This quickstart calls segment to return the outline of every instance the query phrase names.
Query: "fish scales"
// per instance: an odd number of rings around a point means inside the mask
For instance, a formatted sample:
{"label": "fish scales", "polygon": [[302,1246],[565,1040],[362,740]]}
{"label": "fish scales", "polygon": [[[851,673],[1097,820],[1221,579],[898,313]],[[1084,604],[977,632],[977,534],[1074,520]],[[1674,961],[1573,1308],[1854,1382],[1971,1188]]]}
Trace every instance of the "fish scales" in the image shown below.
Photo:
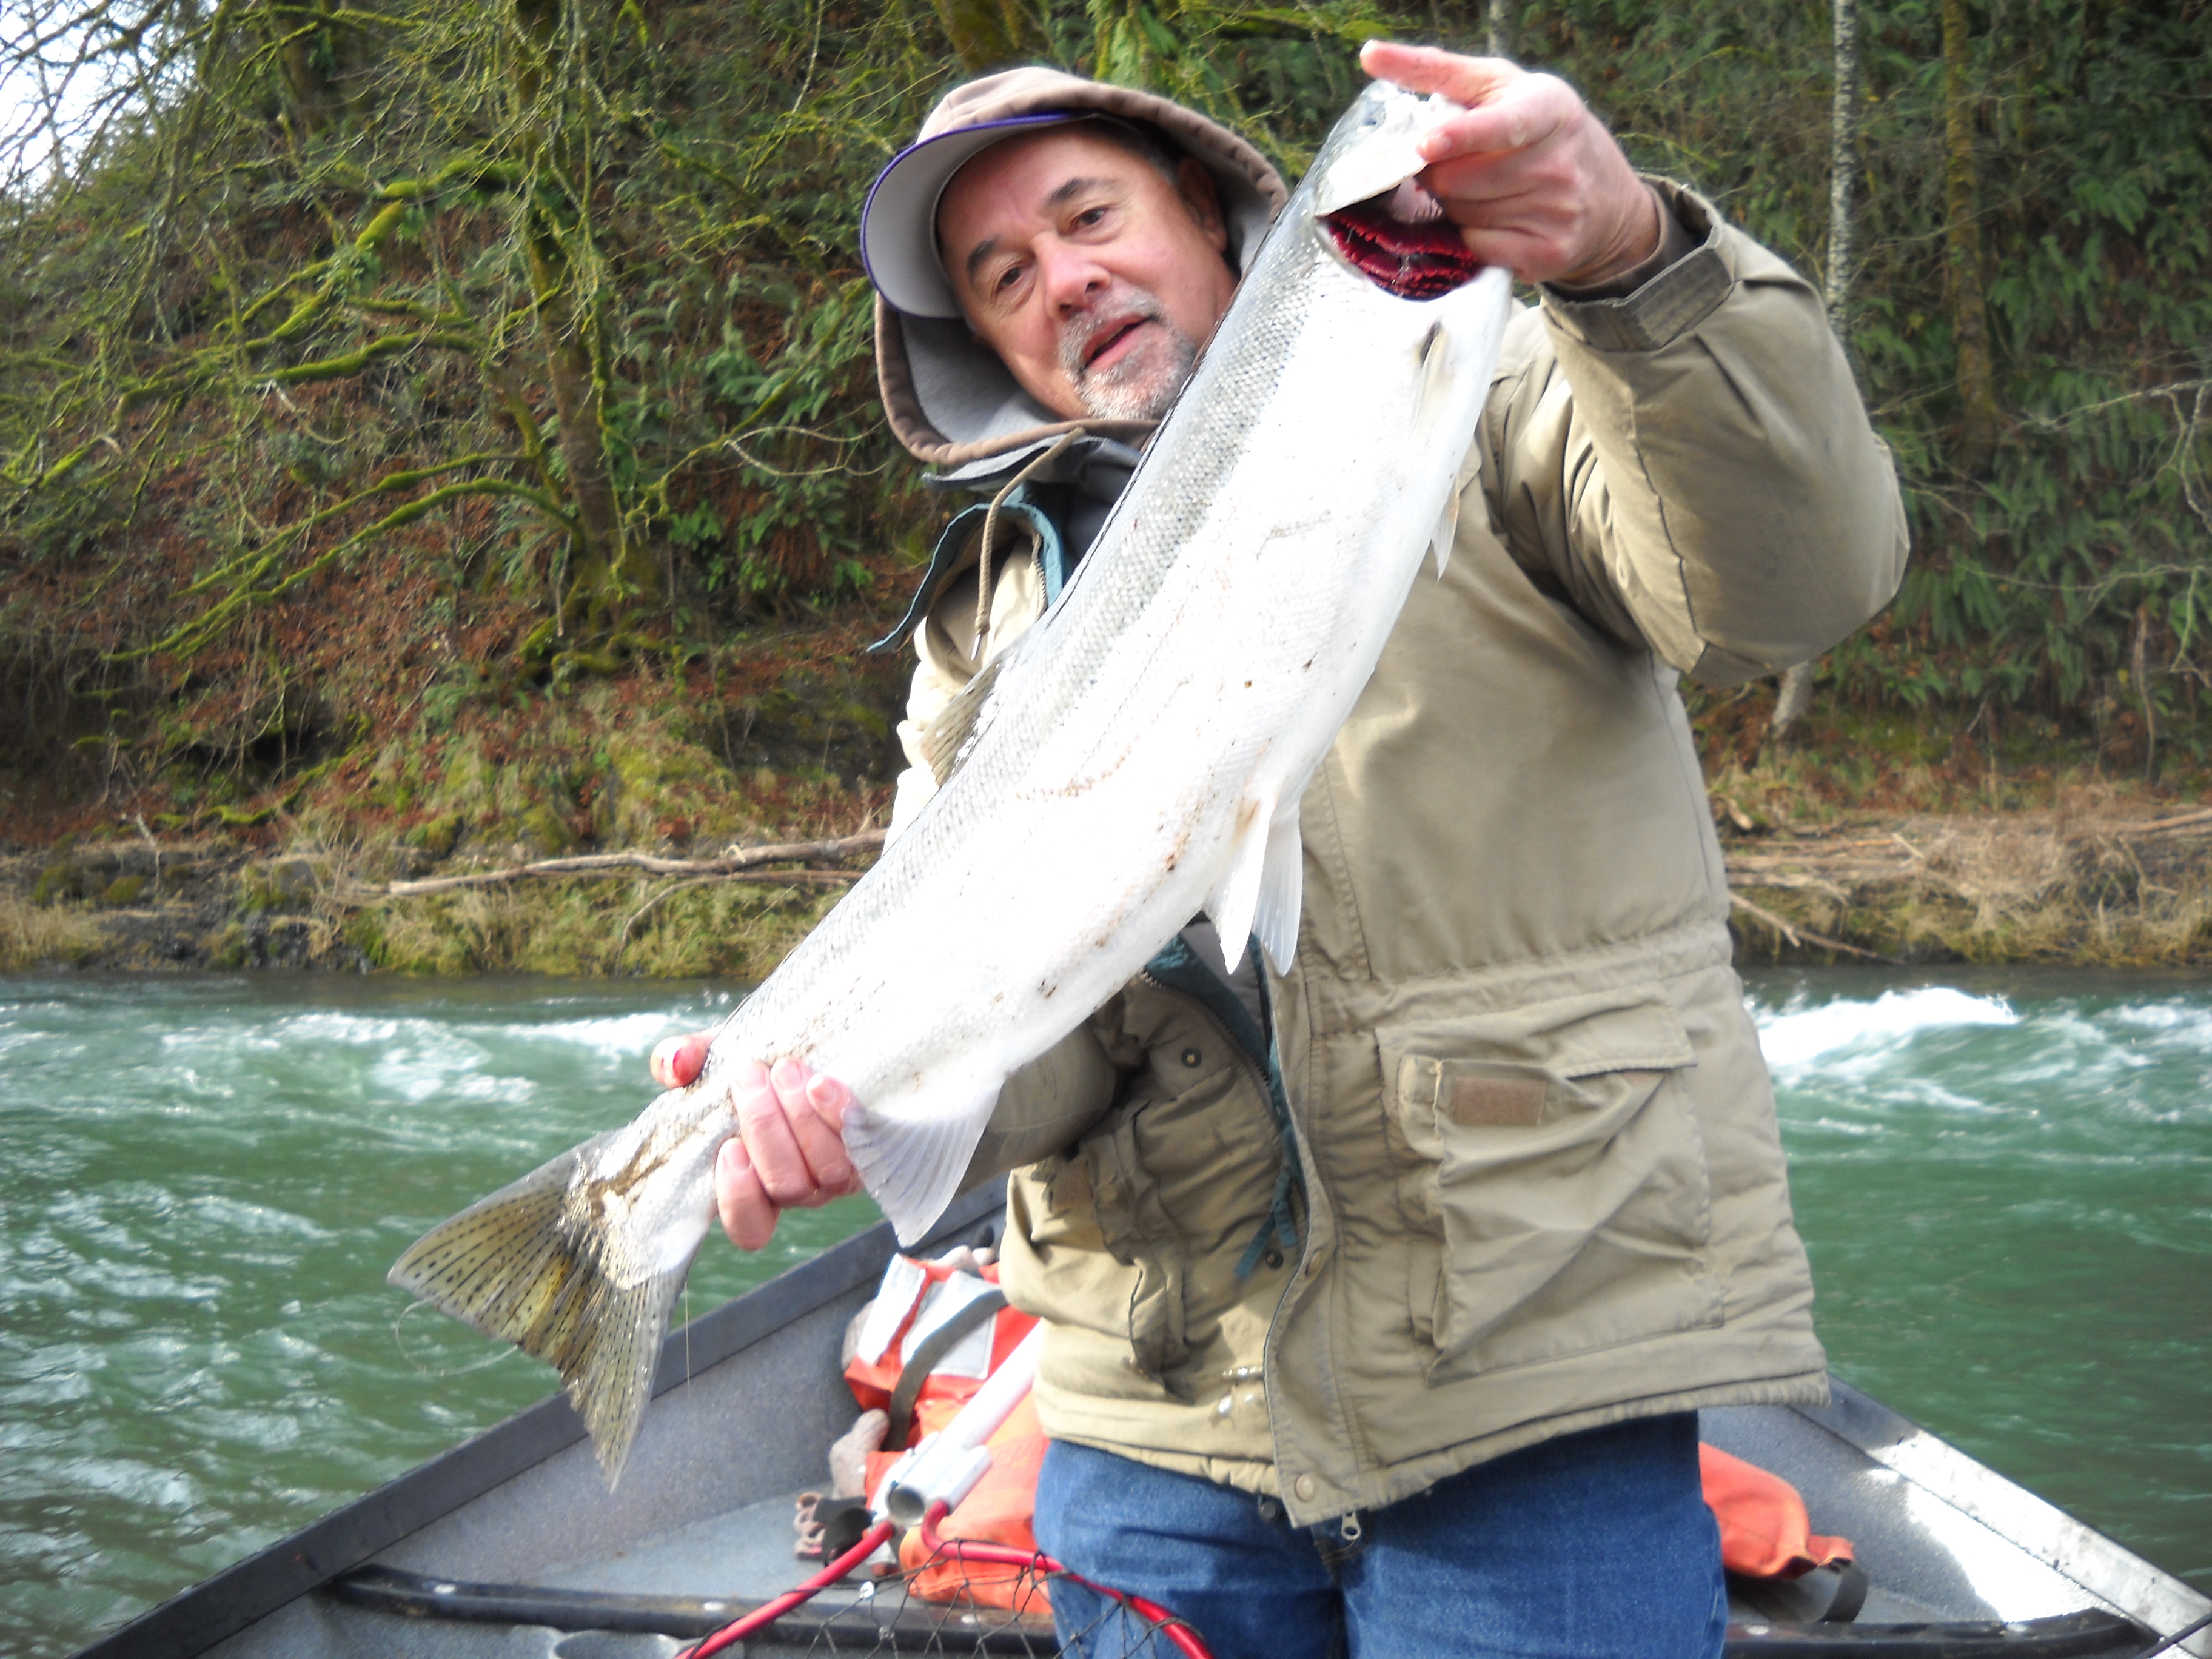
{"label": "fish scales", "polygon": [[1295,948],[1301,860],[1297,828],[1299,795],[1366,681],[1431,542],[1440,565],[1507,308],[1505,275],[1490,270],[1432,301],[1396,298],[1340,255],[1324,216],[1394,189],[1421,167],[1412,143],[1451,106],[1378,85],[1346,113],[1261,249],[1218,331],[1059,604],[994,661],[963,700],[955,770],[880,860],[715,1034],[699,1079],[435,1228],[404,1255],[391,1277],[441,1308],[557,1364],[612,1484],[636,1436],[669,1308],[713,1219],[714,1157],[738,1125],[731,1082],[741,1062],[797,1058],[849,1084],[856,1099],[845,1139],[864,1180],[907,1243],[922,1235],[955,1194],[1004,1079],[1073,1030],[1198,913],[1212,915],[1233,955],[1255,934],[1279,968]]}

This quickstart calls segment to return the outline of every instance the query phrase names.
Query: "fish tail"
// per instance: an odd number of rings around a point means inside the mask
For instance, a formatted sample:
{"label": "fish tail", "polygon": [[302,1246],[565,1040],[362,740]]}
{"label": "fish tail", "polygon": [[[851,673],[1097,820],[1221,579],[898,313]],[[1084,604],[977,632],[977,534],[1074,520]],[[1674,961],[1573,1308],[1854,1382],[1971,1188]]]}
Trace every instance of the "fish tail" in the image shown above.
{"label": "fish tail", "polygon": [[484,1334],[510,1342],[558,1370],[567,1395],[590,1435],[610,1492],[614,1488],[637,1436],[649,1398],[655,1361],[690,1261],[621,1285],[612,1270],[617,1262],[644,1259],[585,1206],[569,1200],[580,1171],[588,1169],[604,1136],[572,1149],[432,1229],[402,1254],[387,1279]]}

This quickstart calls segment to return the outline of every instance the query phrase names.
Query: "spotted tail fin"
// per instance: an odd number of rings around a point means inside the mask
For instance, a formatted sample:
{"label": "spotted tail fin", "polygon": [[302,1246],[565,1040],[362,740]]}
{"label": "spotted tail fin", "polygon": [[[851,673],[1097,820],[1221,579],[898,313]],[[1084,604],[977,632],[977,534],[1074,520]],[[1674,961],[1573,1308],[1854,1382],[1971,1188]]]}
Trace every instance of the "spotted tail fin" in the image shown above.
{"label": "spotted tail fin", "polygon": [[486,1334],[507,1341],[556,1368],[591,1437],[610,1491],[616,1486],[641,1424],[671,1308],[689,1271],[690,1258],[624,1286],[615,1280],[615,1263],[651,1259],[631,1241],[617,1238],[586,1204],[572,1201],[572,1189],[609,1137],[603,1136],[570,1150],[430,1230],[398,1258],[387,1279]]}

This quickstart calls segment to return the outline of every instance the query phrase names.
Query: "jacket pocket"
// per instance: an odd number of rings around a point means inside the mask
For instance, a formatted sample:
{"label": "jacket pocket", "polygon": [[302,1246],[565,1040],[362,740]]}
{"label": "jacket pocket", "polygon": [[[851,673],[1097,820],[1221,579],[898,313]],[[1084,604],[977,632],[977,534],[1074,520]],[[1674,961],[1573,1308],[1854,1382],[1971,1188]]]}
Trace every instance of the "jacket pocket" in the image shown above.
{"label": "jacket pocket", "polygon": [[1182,1240],[1159,1204],[1157,1181],[1140,1152],[1138,1113],[1127,1111],[1109,1131],[1086,1144],[1096,1214],[1105,1250],[1130,1273],[1124,1306],[1132,1370],[1164,1387],[1187,1354],[1185,1321],[1188,1260]]}
{"label": "jacket pocket", "polygon": [[1431,1235],[1431,1249],[1411,1253],[1417,1269],[1426,1257],[1435,1271],[1413,1274],[1413,1327],[1427,1322],[1435,1356],[1427,1376],[1435,1383],[1722,1322],[1723,1297],[1710,1268],[1711,1188],[1701,1133],[1681,1072],[1696,1060],[1678,1016],[1656,987],[1611,991],[1446,1021],[1413,1023],[1378,1030],[1386,1096],[1415,1163],[1407,1208],[1411,1225]]}
{"label": "jacket pocket", "polygon": [[1157,1184],[1140,1157],[1138,1118],[1145,1102],[1124,1103],[1073,1149],[1014,1172],[1010,1178],[1010,1224],[1005,1241],[1002,1279],[1015,1306],[1060,1325],[1090,1330],[1121,1354],[1109,1372],[1090,1371],[1076,1385],[1080,1391],[1115,1398],[1157,1398],[1159,1389],[1182,1395],[1174,1370],[1186,1358],[1187,1249],[1159,1205]]}

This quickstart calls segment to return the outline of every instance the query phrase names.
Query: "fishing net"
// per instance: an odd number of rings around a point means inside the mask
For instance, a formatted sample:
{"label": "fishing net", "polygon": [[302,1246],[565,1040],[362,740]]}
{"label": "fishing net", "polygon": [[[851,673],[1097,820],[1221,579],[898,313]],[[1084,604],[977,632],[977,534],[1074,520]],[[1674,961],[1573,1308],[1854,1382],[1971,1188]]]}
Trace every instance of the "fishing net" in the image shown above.
{"label": "fishing net", "polygon": [[[1071,1577],[1041,1556],[1023,1563],[970,1559],[963,1540],[935,1540],[927,1550],[907,1549],[905,1565],[878,1576],[865,1566],[744,1638],[742,1650],[747,1656],[894,1653],[902,1655],[998,1653],[1048,1656],[1061,1653],[1049,1605],[1054,1586]],[[1062,1596],[1064,1605],[1096,1606],[1101,1610],[1073,1632],[1069,1654],[1182,1659],[1205,1653],[1193,1633],[1149,1604],[1080,1595]],[[740,1651],[735,1646],[718,1650],[710,1638],[682,1650],[684,1656]]]}
{"label": "fishing net", "polygon": [[[996,1565],[972,1565],[939,1552],[926,1565],[936,1586],[956,1577],[961,1585],[951,1600],[926,1599],[914,1589],[918,1573],[900,1572],[848,1592],[831,1606],[827,1595],[746,1644],[748,1654],[970,1654],[981,1652],[1049,1656],[1061,1652],[1045,1601],[1058,1574]],[[1103,1601],[1103,1613],[1076,1631],[1069,1651],[1094,1655],[1158,1656],[1158,1659],[1180,1659],[1164,1621],[1147,1619],[1121,1604]],[[1012,1592],[1020,1607],[997,1605]],[[810,1610],[811,1628],[796,1629]]]}

